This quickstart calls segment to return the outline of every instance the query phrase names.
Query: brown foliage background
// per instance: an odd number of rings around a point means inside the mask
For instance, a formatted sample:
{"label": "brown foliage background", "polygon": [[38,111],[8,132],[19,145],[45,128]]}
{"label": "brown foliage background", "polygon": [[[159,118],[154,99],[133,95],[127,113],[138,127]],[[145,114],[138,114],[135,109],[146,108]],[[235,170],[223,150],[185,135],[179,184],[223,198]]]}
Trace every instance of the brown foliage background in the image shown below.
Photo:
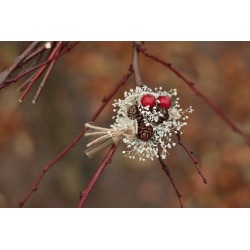
{"label": "brown foliage background", "polygon": [[[127,70],[132,58],[132,42],[82,42],[68,54],[60,58],[49,77],[38,103],[34,105],[31,103],[33,90],[22,104],[17,101],[19,96],[17,83],[0,92],[0,207],[17,207],[20,199],[31,185],[41,166],[51,160],[71,141],[98,106],[103,98]],[[203,183],[189,158],[179,146],[171,150],[167,162],[179,189],[183,196],[184,206],[189,207],[250,207],[250,149],[245,143],[243,139],[229,128],[173,74],[162,66],[140,55],[140,65],[143,81],[151,87],[177,88],[181,99],[181,105],[185,107],[192,105],[195,111],[190,117],[188,124],[184,129],[183,140],[195,153],[208,180],[207,186]],[[191,80],[232,118],[244,130],[250,132],[249,102],[250,98],[250,42],[147,42],[145,46],[151,53],[169,61]],[[168,179],[162,171],[158,161],[141,162],[125,159],[121,153],[124,147],[120,145],[110,166],[105,170],[86,203],[86,207],[179,207],[177,197]],[[47,173],[38,190],[26,205],[30,207],[75,207],[79,199],[79,193],[86,186],[105,154],[105,152],[89,160],[84,153],[86,141],[85,138]],[[5,70],[29,43],[25,42],[0,42],[0,71]],[[112,107],[110,103],[95,123],[101,126],[109,126],[112,121]],[[134,87],[134,80],[132,76],[116,97],[122,97],[125,90]]]}

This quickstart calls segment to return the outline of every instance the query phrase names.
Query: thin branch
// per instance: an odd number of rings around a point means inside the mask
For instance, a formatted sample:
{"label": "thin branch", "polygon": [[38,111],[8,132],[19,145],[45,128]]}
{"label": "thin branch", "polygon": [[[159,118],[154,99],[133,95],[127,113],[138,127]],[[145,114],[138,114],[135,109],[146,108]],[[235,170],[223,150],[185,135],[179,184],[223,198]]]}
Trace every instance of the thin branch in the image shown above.
{"label": "thin branch", "polygon": [[[44,54],[43,53],[44,51],[48,49],[50,49],[50,47],[48,47],[48,43],[43,43],[43,45],[42,45],[31,54],[24,59],[20,64],[20,66],[23,66],[28,62],[34,58],[38,55]],[[51,42],[50,44],[52,47],[53,43],[53,42]]]}
{"label": "thin branch", "polygon": [[140,73],[139,68],[138,53],[138,49],[142,44],[139,42],[134,42],[133,45],[133,67],[135,76],[135,80],[136,86],[140,86],[139,87],[143,85],[143,82],[142,82]]}
{"label": "thin branch", "polygon": [[[50,169],[62,158],[72,149],[83,136],[87,130],[85,126],[84,126],[80,132],[65,149],[64,149],[50,162],[44,166],[42,168],[39,175],[36,178],[32,186],[28,191],[24,197],[19,203],[19,207],[23,207],[27,201],[28,201],[31,196],[38,188],[39,184],[41,181],[43,177],[49,169]],[[131,65],[128,71],[118,83],[111,92],[110,94],[103,98],[102,103],[94,114],[90,117],[89,122],[93,122],[99,115],[103,110],[111,99],[117,92],[126,82],[132,74],[133,72]]]}
{"label": "thin branch", "polygon": [[[35,73],[33,74],[23,83],[22,84],[18,89],[20,91],[24,91],[35,76],[37,74]],[[40,56],[37,56],[35,60],[32,62],[31,66],[32,68],[34,64],[35,66],[41,58],[43,54],[44,51],[43,51],[38,55]]]}
{"label": "thin branch", "polygon": [[84,205],[93,187],[97,181],[102,172],[107,165],[111,163],[111,160],[114,153],[117,148],[118,145],[113,144],[113,146],[112,146],[103,160],[101,164],[98,168],[96,172],[91,180],[85,190],[81,192],[80,197],[80,201],[77,206],[78,208],[82,208]]}
{"label": "thin branch", "polygon": [[162,167],[162,169],[169,178],[176,193],[179,200],[180,206],[182,208],[183,208],[183,204],[181,198],[182,196],[178,190],[175,184],[175,182],[174,182],[170,172],[169,169],[164,161],[159,157],[159,159],[158,157],[160,163]]}
{"label": "thin branch", "polygon": [[[48,66],[48,64],[47,64],[43,66],[37,71],[37,72],[28,85],[25,89],[21,96],[20,96],[19,100],[21,103],[26,96],[34,84],[39,78],[41,76]],[[48,60],[49,60],[58,54],[59,51],[61,47],[62,43],[63,42],[58,42],[55,47],[50,54],[48,58]]]}
{"label": "thin branch", "polygon": [[32,42],[28,47],[20,56],[16,58],[15,62],[6,70],[0,74],[0,86],[4,83],[7,78],[17,69],[20,64],[32,51],[32,50],[36,48],[36,46],[41,42]]}
{"label": "thin branch", "polygon": [[61,52],[52,58],[47,60],[44,62],[29,69],[22,72],[16,76],[8,80],[7,80],[1,84],[0,85],[0,89],[2,89],[9,85],[10,84],[14,82],[17,82],[19,79],[28,74],[43,66],[48,64],[53,61],[56,60],[63,55],[68,52],[76,46],[79,42],[75,42],[69,46],[67,46],[61,50]]}
{"label": "thin branch", "polygon": [[195,87],[193,82],[190,81],[183,75],[170,63],[162,60],[155,56],[148,53],[146,49],[144,48],[138,48],[138,51],[142,53],[145,56],[165,66],[166,67],[185,83],[187,84],[190,89],[208,105],[227,125],[231,127],[233,131],[237,132],[239,134],[246,140],[247,144],[249,144],[250,146],[250,135],[242,130],[226,115],[224,111],[220,109],[220,108],[210,101],[210,99]]}
{"label": "thin branch", "polygon": [[190,151],[186,145],[182,142],[180,133],[178,130],[176,134],[178,139],[178,144],[184,149],[189,156],[193,162],[197,170],[197,171],[201,177],[204,183],[207,184],[207,180],[202,173],[200,167],[199,169],[198,161],[195,157],[192,151]]}
{"label": "thin branch", "polygon": [[33,79],[35,77],[36,73],[35,73],[31,75],[27,80],[22,83],[22,84],[18,89],[18,91],[24,91]]}
{"label": "thin branch", "polygon": [[49,65],[47,70],[41,83],[40,84],[38,89],[33,99],[32,103],[35,104],[37,101],[46,82],[47,79],[52,69],[56,62],[56,60],[54,61],[52,61]]}

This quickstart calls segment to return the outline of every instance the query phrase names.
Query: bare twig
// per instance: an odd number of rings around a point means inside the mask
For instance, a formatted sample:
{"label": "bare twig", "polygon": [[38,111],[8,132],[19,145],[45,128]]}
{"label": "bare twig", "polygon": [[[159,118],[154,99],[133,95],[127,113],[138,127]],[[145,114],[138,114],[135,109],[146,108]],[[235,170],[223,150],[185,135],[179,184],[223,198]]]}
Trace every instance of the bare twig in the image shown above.
{"label": "bare twig", "polygon": [[10,84],[14,82],[16,82],[21,78],[26,75],[38,69],[43,66],[48,64],[53,61],[56,60],[63,55],[68,52],[76,46],[79,42],[75,42],[71,44],[67,46],[66,46],[62,49],[60,53],[50,59],[49,59],[42,63],[33,67],[22,72],[16,76],[12,78],[7,80],[0,85],[0,89],[2,89]]}
{"label": "bare twig", "polygon": [[37,101],[46,82],[47,79],[52,69],[56,62],[56,60],[55,60],[50,63],[46,72],[41,83],[40,84],[38,89],[33,99],[32,103],[35,104]]}
{"label": "bare twig", "polygon": [[138,53],[138,49],[142,44],[139,42],[134,42],[133,45],[133,67],[135,76],[135,80],[136,86],[140,86],[139,87],[143,85],[143,82],[142,82],[140,73],[139,68]]}
{"label": "bare twig", "polygon": [[20,56],[16,58],[15,62],[6,70],[0,74],[0,86],[4,83],[7,78],[18,68],[20,64],[32,51],[32,50],[36,48],[36,46],[41,42],[32,42],[28,47]]}
{"label": "bare twig", "polygon": [[[31,196],[38,188],[39,184],[41,181],[43,177],[49,169],[50,169],[62,158],[73,148],[86,132],[86,127],[84,126],[80,132],[65,149],[60,152],[53,160],[44,166],[42,168],[39,175],[36,178],[32,186],[28,191],[24,197],[19,203],[19,207],[23,207],[28,200]],[[97,110],[91,117],[88,122],[93,122],[99,115],[103,110],[111,99],[117,92],[120,88],[120,87],[124,85],[131,75],[132,75],[133,71],[131,65],[128,71],[118,83],[111,92],[110,94],[103,98],[102,103]]]}
{"label": "bare twig", "polygon": [[190,89],[208,105],[225,123],[232,128],[232,130],[236,132],[242,136],[246,141],[250,146],[250,135],[241,130],[225,113],[223,110],[222,110],[217,106],[204,94],[195,87],[193,82],[190,81],[183,75],[170,63],[162,60],[155,56],[148,53],[146,49],[141,47],[137,49],[140,52],[145,56],[165,66],[166,67],[185,83],[187,84]]}
{"label": "bare twig", "polygon": [[204,183],[207,184],[207,180],[202,173],[200,169],[198,164],[198,160],[195,157],[192,151],[190,151],[186,145],[182,142],[180,133],[179,131],[175,131],[177,132],[176,134],[178,139],[178,143],[186,152],[189,156],[193,162],[196,168]]}
{"label": "bare twig", "polygon": [[[33,74],[23,83],[22,84],[18,89],[20,91],[24,91],[35,76],[37,74],[35,73]],[[44,51],[41,51],[40,53],[32,63],[31,66],[32,67],[38,63],[42,56]]]}
{"label": "bare twig", "polygon": [[[41,46],[28,56],[20,63],[20,66],[23,66],[31,60],[37,56],[43,54],[44,51],[48,49],[50,49],[50,47],[48,47],[48,43],[43,43]],[[52,47],[53,43],[53,42],[51,42],[50,44]]]}
{"label": "bare twig", "polygon": [[169,178],[176,193],[179,200],[180,206],[182,208],[183,208],[183,204],[181,198],[182,196],[178,190],[175,184],[175,182],[174,182],[170,172],[169,169],[164,161],[159,157],[159,161],[162,167],[162,169]]}
{"label": "bare twig", "polygon": [[103,160],[101,164],[98,168],[96,172],[86,188],[82,193],[81,191],[80,197],[80,201],[77,206],[78,208],[82,208],[84,205],[93,187],[97,181],[100,175],[106,166],[111,163],[111,160],[114,153],[117,148],[118,145],[113,144],[113,146],[112,146]]}
{"label": "bare twig", "polygon": [[24,91],[33,79],[35,77],[36,73],[35,73],[31,75],[27,80],[22,83],[22,84],[18,89],[18,91]]}
{"label": "bare twig", "polygon": [[[19,100],[21,103],[26,96],[34,84],[39,78],[41,76],[48,66],[48,64],[45,64],[45,65],[41,67],[32,79],[28,85],[25,89],[21,96],[20,96]],[[48,58],[48,60],[49,60],[58,54],[59,51],[62,44],[62,42],[58,42],[55,47],[50,54]]]}

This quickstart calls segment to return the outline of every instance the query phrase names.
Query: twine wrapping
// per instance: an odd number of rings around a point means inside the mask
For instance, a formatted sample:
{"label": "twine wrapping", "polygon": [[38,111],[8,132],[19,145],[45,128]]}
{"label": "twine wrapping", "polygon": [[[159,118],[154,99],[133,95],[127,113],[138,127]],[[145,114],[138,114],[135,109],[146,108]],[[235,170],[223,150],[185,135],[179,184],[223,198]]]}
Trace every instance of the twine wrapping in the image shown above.
{"label": "twine wrapping", "polygon": [[124,119],[124,120],[120,128],[106,128],[95,126],[89,123],[84,124],[90,130],[84,135],[87,137],[91,137],[92,141],[91,142],[87,144],[87,150],[85,151],[86,155],[90,158],[94,156],[102,150],[112,145],[113,144],[118,144],[118,142],[124,138],[131,138],[131,139],[135,137],[137,133],[137,122],[136,120]]}

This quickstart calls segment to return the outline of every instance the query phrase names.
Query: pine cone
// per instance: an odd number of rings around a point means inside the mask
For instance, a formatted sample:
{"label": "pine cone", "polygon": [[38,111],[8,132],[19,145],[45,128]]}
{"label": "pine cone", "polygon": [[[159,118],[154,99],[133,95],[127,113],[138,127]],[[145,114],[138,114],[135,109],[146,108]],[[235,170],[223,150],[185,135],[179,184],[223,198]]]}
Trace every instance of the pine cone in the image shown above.
{"label": "pine cone", "polygon": [[164,116],[159,116],[158,121],[157,123],[159,124],[164,122],[162,121],[167,121],[169,117],[169,115],[168,110],[162,107],[158,107],[157,109],[158,113],[160,110],[160,113]]}
{"label": "pine cone", "polygon": [[143,140],[141,141],[146,141],[150,140],[153,134],[153,130],[152,126],[147,126],[144,124],[139,124],[138,129],[138,133],[137,135],[138,139]]}
{"label": "pine cone", "polygon": [[136,118],[140,112],[139,111],[138,107],[135,105],[133,105],[129,107],[127,111],[127,114],[130,119],[136,119]]}
{"label": "pine cone", "polygon": [[143,117],[139,110],[140,109],[136,106],[138,105],[133,105],[129,107],[127,111],[127,114],[130,119],[134,120],[136,119],[138,123],[139,124],[143,122]]}

